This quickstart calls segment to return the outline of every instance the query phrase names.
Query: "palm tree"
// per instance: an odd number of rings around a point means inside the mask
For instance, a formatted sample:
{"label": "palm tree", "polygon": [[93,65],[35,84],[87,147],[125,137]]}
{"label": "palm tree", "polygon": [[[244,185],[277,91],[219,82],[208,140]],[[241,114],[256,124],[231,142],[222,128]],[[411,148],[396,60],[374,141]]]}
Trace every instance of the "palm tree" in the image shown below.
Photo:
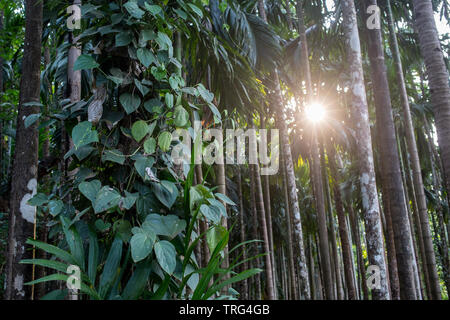
{"label": "palm tree", "polygon": [[342,252],[343,256],[344,270],[346,285],[348,293],[348,300],[356,300],[356,292],[352,271],[353,265],[353,261],[351,253],[348,230],[344,212],[341,193],[340,188],[340,178],[339,173],[337,169],[336,162],[336,152],[334,146],[329,143],[331,145],[327,148],[329,159],[328,159],[332,177],[334,181],[334,186],[333,188],[335,205],[338,219],[339,227],[339,233],[341,241]]}
{"label": "palm tree", "polygon": [[33,237],[33,233],[36,221],[35,208],[26,203],[37,191],[38,147],[38,127],[37,122],[27,128],[24,121],[29,115],[39,113],[40,75],[42,21],[43,1],[25,0],[25,31],[24,54],[22,68],[22,75],[20,87],[20,100],[18,116],[15,150],[12,171],[12,179],[10,203],[9,231],[5,299],[25,299],[29,297],[30,287],[24,287],[24,283],[31,279],[31,265],[19,264],[22,259],[31,257],[31,251],[25,250],[27,238]]}
{"label": "palm tree", "polygon": [[412,169],[415,195],[417,204],[422,233],[418,236],[423,238],[425,259],[426,268],[429,273],[425,275],[429,280],[431,288],[432,299],[440,299],[441,296],[438,275],[437,274],[436,263],[430,228],[428,218],[427,205],[425,196],[421,170],[412,121],[406,86],[403,73],[403,68],[395,29],[390,0],[386,0],[386,5],[389,21],[388,25],[391,38],[391,50],[393,54],[395,65],[397,81],[401,95],[400,94],[402,104],[406,139]]}
{"label": "palm tree", "polygon": [[[354,1],[343,1],[342,3],[344,32],[347,46],[347,57],[349,64],[349,73],[351,76],[351,86],[349,91],[351,98],[352,121],[355,123],[355,131],[357,146],[357,151],[360,175],[360,183],[363,209],[368,247],[369,264],[373,265],[377,265],[380,271],[380,288],[372,291],[372,297],[375,299],[389,299],[389,293],[387,283],[387,270],[384,255],[380,213],[376,183],[372,147],[372,141],[370,132],[368,106],[366,97],[362,64],[361,49],[357,24],[356,11]],[[366,284],[363,279],[363,286]],[[362,272],[360,276],[365,276]]]}
{"label": "palm tree", "polygon": [[[395,131],[391,106],[391,101],[384,57],[381,30],[374,28],[366,31],[371,70],[371,75],[374,93],[374,98],[376,109],[376,115],[378,130],[378,134],[377,141],[380,153],[380,159],[382,182],[383,196],[389,197],[389,203],[393,226],[400,286],[400,294],[403,299],[410,299],[414,300],[417,298],[415,289],[413,267],[413,259],[411,234],[410,225],[407,213],[398,152],[397,147]],[[377,0],[364,0],[364,7],[366,8],[372,5],[377,5]]]}
{"label": "palm tree", "polygon": [[[333,286],[328,235],[325,210],[325,202],[323,190],[322,176],[320,166],[320,162],[319,149],[317,139],[317,129],[313,124],[312,131],[311,155],[312,159],[311,168],[312,168],[311,173],[313,177],[316,209],[317,213],[319,230],[319,241],[321,253],[321,261],[322,265],[326,296],[327,299],[335,299],[332,287]],[[305,70],[304,74],[307,91],[307,103],[312,105],[313,94],[312,83],[309,62],[309,56],[303,14],[303,5],[301,0],[297,0],[297,7],[298,27],[300,36],[302,55],[302,64]]]}
{"label": "palm tree", "polygon": [[420,48],[425,61],[428,77],[432,103],[441,155],[443,166],[445,181],[447,190],[450,190],[450,97],[449,74],[445,63],[441,46],[434,18],[434,14],[431,0],[413,0],[415,20],[415,26],[418,32]]}

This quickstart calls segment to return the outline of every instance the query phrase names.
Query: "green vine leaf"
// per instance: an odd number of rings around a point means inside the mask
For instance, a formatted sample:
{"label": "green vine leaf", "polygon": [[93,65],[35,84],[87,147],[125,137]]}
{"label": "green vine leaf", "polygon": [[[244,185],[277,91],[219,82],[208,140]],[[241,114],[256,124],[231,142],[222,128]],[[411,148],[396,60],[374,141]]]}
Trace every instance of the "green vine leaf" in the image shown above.
{"label": "green vine leaf", "polygon": [[130,94],[131,93],[125,93],[120,96],[119,100],[127,114],[131,114],[132,113],[138,109],[141,103],[141,99],[139,96]]}
{"label": "green vine leaf", "polygon": [[93,142],[99,142],[98,137],[97,131],[96,130],[92,130],[92,123],[88,122],[89,121],[84,121],[75,126],[72,131],[72,138],[76,149]]}

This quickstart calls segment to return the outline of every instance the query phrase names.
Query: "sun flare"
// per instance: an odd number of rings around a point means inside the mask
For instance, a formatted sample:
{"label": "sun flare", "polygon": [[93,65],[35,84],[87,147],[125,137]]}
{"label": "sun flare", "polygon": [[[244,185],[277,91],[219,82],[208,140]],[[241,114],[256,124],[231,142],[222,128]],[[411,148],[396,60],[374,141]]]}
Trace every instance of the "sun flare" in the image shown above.
{"label": "sun flare", "polygon": [[305,111],[306,117],[310,122],[317,123],[322,122],[326,115],[326,113],[325,109],[323,105],[319,103],[314,103],[306,107]]}

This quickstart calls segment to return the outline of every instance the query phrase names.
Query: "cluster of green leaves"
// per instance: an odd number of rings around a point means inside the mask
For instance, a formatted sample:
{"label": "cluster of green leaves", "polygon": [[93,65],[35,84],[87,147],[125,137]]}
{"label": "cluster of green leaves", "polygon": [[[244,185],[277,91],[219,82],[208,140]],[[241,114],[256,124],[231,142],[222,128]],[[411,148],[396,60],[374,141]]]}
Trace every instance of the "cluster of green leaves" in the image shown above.
{"label": "cluster of green leaves", "polygon": [[[214,95],[201,84],[188,86],[180,74],[181,65],[180,56],[174,56],[174,34],[181,33],[185,39],[193,29],[198,31],[205,12],[200,1],[183,2],[131,0],[122,4],[105,1],[94,1],[82,6],[83,27],[78,36],[86,49],[75,63],[74,68],[93,78],[96,86],[106,88],[106,97],[101,106],[103,114],[97,123],[87,121],[88,110],[96,96],[86,95],[78,102],[61,101],[61,113],[55,118],[65,120],[66,128],[71,134],[72,147],[63,157],[70,161],[68,171],[73,173],[64,182],[65,189],[61,191],[60,180],[50,194],[39,192],[28,203],[38,207],[39,213],[48,213],[52,220],[48,224],[54,245],[32,240],[28,243],[51,254],[52,260],[37,259],[24,261],[59,271],[29,284],[68,279],[67,267],[72,264],[80,268],[82,275],[81,292],[94,299],[152,299],[186,297],[189,291],[193,299],[208,299],[229,284],[246,278],[261,270],[248,270],[223,281],[225,274],[233,274],[233,269],[241,263],[235,260],[226,271],[219,267],[224,258],[223,250],[228,243],[229,232],[220,226],[220,221],[228,217],[222,201],[230,205],[235,205],[227,196],[214,192],[203,184],[192,186],[194,164],[184,163],[181,172],[170,155],[174,144],[171,132],[181,127],[193,132],[190,116],[205,106],[211,109],[215,122],[221,122],[221,114],[213,103]],[[212,254],[209,265],[200,269],[193,252],[201,237],[206,236]],[[199,217],[204,217],[211,225],[205,236],[194,232]],[[28,116],[25,121],[32,124],[43,114]],[[63,241],[57,241],[57,234],[63,234]],[[46,298],[61,296],[59,291]],[[215,279],[213,286],[209,286],[211,278]]]}

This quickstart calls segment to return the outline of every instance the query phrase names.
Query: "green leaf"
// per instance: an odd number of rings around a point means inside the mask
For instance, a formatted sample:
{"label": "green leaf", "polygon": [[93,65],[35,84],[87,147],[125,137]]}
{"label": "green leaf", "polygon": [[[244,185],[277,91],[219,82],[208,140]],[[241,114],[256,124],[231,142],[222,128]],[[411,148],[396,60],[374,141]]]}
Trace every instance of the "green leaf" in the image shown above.
{"label": "green leaf", "polygon": [[219,201],[215,199],[210,198],[206,200],[211,204],[211,208],[218,209],[221,215],[225,217],[227,217],[226,209],[225,208],[223,204]]}
{"label": "green leaf", "polygon": [[155,161],[156,160],[152,157],[147,157],[141,156],[135,161],[134,166],[135,168],[138,173],[144,181],[149,180],[149,177],[146,171],[148,167],[149,168],[151,169]]}
{"label": "green leaf", "polygon": [[109,161],[121,164],[122,166],[124,163],[126,158],[120,150],[114,149],[110,149],[112,150],[105,150],[103,153],[102,157],[102,161]]}
{"label": "green leaf", "polygon": [[162,10],[160,6],[156,5],[149,5],[146,1],[144,5],[146,7],[144,8],[152,14],[152,15],[156,15],[160,13]]}
{"label": "green leaf", "polygon": [[206,235],[207,241],[208,246],[210,250],[210,252],[214,252],[214,251],[221,240],[225,235],[227,231],[225,228],[219,225],[217,225],[212,228],[208,230]]}
{"label": "green leaf", "polygon": [[154,193],[160,202],[164,204],[166,207],[170,209],[178,196],[178,190],[175,184],[169,181],[163,181],[160,183],[154,183],[153,185],[153,189],[152,189]]}
{"label": "green leaf", "polygon": [[124,31],[117,34],[116,33],[115,40],[116,47],[127,46],[131,43],[132,40],[129,34],[127,34],[129,33]]}
{"label": "green leaf", "polygon": [[163,152],[167,152],[170,148],[171,143],[172,139],[172,134],[169,132],[165,131],[161,133],[160,134],[158,138],[158,144],[161,149]]}
{"label": "green leaf", "polygon": [[203,14],[200,8],[199,8],[193,4],[191,3],[187,3],[187,4],[201,19],[203,16]]}
{"label": "green leaf", "polygon": [[154,66],[152,66],[151,69],[151,73],[155,78],[157,81],[161,81],[167,76],[167,72],[166,71],[163,67],[159,66],[158,67]]}
{"label": "green leaf", "polygon": [[153,113],[160,113],[155,110],[156,108],[161,109],[161,108],[163,105],[163,103],[158,99],[154,98],[149,100],[144,103],[144,107],[148,112]]}
{"label": "green leaf", "polygon": [[38,113],[36,114],[32,114],[27,116],[24,121],[25,128],[27,128],[34,124],[37,120],[38,121],[41,115],[42,114]]}
{"label": "green leaf", "polygon": [[38,193],[30,199],[27,203],[31,206],[41,206],[47,203],[48,201],[48,196],[42,193]]}
{"label": "green leaf", "polygon": [[143,29],[145,30],[141,30],[139,37],[139,42],[142,47],[145,47],[147,43],[147,41],[152,40],[154,40],[156,37],[155,31],[151,30]]}
{"label": "green leaf", "polygon": [[166,93],[165,96],[165,102],[166,106],[170,109],[172,109],[174,104],[174,96],[170,93]]}
{"label": "green leaf", "polygon": [[202,215],[210,221],[214,223],[219,223],[220,221],[220,211],[216,210],[212,210],[208,205],[204,204],[203,203],[200,207],[200,211]]}
{"label": "green leaf", "polygon": [[244,271],[216,285],[211,287],[205,294],[203,298],[207,299],[215,293],[219,291],[224,287],[233,283],[239,282],[246,279],[251,277],[263,271],[263,270],[258,268],[254,268],[252,269],[244,270]]}
{"label": "green leaf", "polygon": [[103,232],[107,231],[111,226],[111,223],[106,223],[101,219],[97,219],[94,224],[98,231]]}
{"label": "green leaf", "polygon": [[94,58],[93,58],[89,55],[85,55],[83,54],[78,57],[74,64],[73,71],[79,70],[83,70],[96,68],[100,66],[95,60]]}
{"label": "green leaf", "polygon": [[91,283],[95,283],[95,281],[97,273],[98,262],[99,256],[99,248],[98,241],[96,233],[89,228],[89,243],[88,264],[88,276],[91,282]]}
{"label": "green leaf", "polygon": [[112,244],[101,275],[100,278],[99,289],[99,293],[102,298],[106,298],[105,297],[110,287],[115,281],[116,277],[118,274],[118,270],[122,254],[123,241],[118,237],[116,237]]}
{"label": "green leaf", "polygon": [[197,87],[197,89],[202,98],[207,102],[210,103],[213,101],[214,97],[214,95],[201,84],[200,83]]}
{"label": "green leaf", "polygon": [[155,63],[156,65],[157,60],[153,53],[148,49],[146,48],[139,48],[137,51],[137,56],[140,62],[147,68],[153,63]]}
{"label": "green leaf", "polygon": [[54,217],[61,213],[64,208],[64,203],[60,200],[53,200],[49,202],[47,206],[49,210],[49,213]]}
{"label": "green leaf", "polygon": [[139,142],[147,135],[149,127],[148,126],[146,122],[142,120],[138,120],[140,121],[136,121],[132,126],[131,130],[133,138],[138,142]]}
{"label": "green leaf", "polygon": [[151,252],[156,239],[156,235],[153,231],[146,228],[133,228],[134,235],[132,237],[130,241],[131,250],[131,254],[134,262],[138,262],[146,258]]}
{"label": "green leaf", "polygon": [[33,245],[38,248],[45,251],[46,252],[56,256],[58,258],[62,260],[71,264],[76,264],[76,261],[74,257],[69,253],[57,247],[40,241],[29,239],[25,242],[28,244]]}
{"label": "green leaf", "polygon": [[56,270],[61,272],[66,273],[67,269],[69,265],[65,263],[58,261],[53,260],[35,259],[25,259],[20,261],[21,264],[32,264]]}
{"label": "green leaf", "polygon": [[132,235],[131,231],[132,227],[130,222],[126,220],[122,219],[116,221],[113,226],[113,230],[124,242],[128,243],[130,240]]}
{"label": "green leaf", "polygon": [[187,18],[187,16],[186,12],[182,11],[184,10],[178,9],[173,9],[177,14],[178,16],[184,20],[188,19]]}
{"label": "green leaf", "polygon": [[145,96],[150,90],[147,86],[143,85],[139,80],[135,79],[134,78],[134,82],[139,91],[141,92],[142,96]]}
{"label": "green leaf", "polygon": [[155,152],[156,148],[156,140],[152,137],[148,137],[150,138],[147,138],[143,145],[145,153],[148,154],[152,154]]}
{"label": "green leaf", "polygon": [[87,121],[84,121],[75,126],[72,131],[72,138],[76,149],[93,142],[98,142],[98,135],[96,130],[92,130],[92,123]]}
{"label": "green leaf", "polygon": [[137,95],[133,95],[129,93],[125,93],[121,95],[119,99],[127,114],[131,114],[133,112],[137,110],[141,103],[141,98]]}
{"label": "green leaf", "polygon": [[176,107],[174,111],[174,122],[175,126],[179,127],[183,127],[186,126],[189,120],[189,113],[180,105]]}
{"label": "green leaf", "polygon": [[101,188],[97,194],[94,204],[94,209],[95,213],[97,213],[108,210],[109,209],[118,205],[120,201],[121,197],[120,193],[114,189],[108,186],[105,186]]}
{"label": "green leaf", "polygon": [[125,191],[125,195],[127,196],[122,199],[123,203],[123,208],[125,208],[127,210],[131,209],[132,205],[133,206],[137,199],[139,195],[138,193],[130,193],[127,191]]}
{"label": "green leaf", "polygon": [[137,300],[145,288],[146,287],[148,278],[152,270],[151,263],[145,261],[137,264],[136,268],[133,273],[133,274],[126,285],[121,295],[124,300]]}
{"label": "green leaf", "polygon": [[144,11],[140,9],[136,2],[132,1],[129,1],[123,5],[130,14],[130,15],[134,17],[134,18],[141,19],[145,13]]}
{"label": "green leaf", "polygon": [[80,183],[78,187],[81,193],[92,202],[94,202],[96,198],[96,196],[99,191],[101,187],[101,182],[98,180],[93,180],[91,181],[84,181]]}
{"label": "green leaf", "polygon": [[215,196],[221,200],[225,203],[231,205],[237,205],[234,202],[225,195],[220,193],[215,193]]}
{"label": "green leaf", "polygon": [[186,221],[181,219],[177,216],[172,214],[165,216],[157,214],[149,214],[146,218],[144,223],[146,227],[150,229],[157,235],[167,236],[171,239],[176,236],[186,228]]}
{"label": "green leaf", "polygon": [[166,33],[162,32],[158,32],[158,34],[156,40],[162,50],[168,50],[172,49],[172,42]]}
{"label": "green leaf", "polygon": [[158,262],[162,269],[168,273],[168,274],[172,274],[174,272],[176,265],[176,251],[174,246],[169,242],[165,240],[157,242],[156,242],[154,246],[155,248],[155,252]]}

